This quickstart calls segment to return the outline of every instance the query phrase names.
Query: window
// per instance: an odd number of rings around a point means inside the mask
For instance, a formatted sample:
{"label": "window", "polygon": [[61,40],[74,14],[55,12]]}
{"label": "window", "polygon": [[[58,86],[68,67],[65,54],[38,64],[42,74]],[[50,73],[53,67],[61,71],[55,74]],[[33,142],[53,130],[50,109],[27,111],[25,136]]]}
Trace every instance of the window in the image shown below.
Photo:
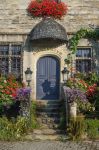
{"label": "window", "polygon": [[93,57],[92,49],[90,48],[79,48],[77,49],[76,58],[76,71],[79,72],[83,73],[87,73],[91,71],[92,71],[92,55]]}
{"label": "window", "polygon": [[0,45],[0,72],[4,75],[6,75],[10,73],[14,74],[16,77],[20,76],[22,73],[22,68],[21,70],[22,66],[22,54],[21,45],[11,44],[7,44],[9,45]]}
{"label": "window", "polygon": [[54,0],[58,3],[60,3],[62,1],[60,0]]}

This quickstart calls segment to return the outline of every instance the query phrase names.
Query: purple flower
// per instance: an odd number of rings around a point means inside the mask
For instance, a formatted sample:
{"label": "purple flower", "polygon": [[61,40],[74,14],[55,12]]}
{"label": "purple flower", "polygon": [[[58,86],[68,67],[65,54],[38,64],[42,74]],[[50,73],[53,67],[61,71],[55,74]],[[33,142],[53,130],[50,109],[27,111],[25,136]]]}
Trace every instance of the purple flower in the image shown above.
{"label": "purple flower", "polygon": [[17,90],[17,96],[15,98],[16,101],[27,101],[29,98],[31,92],[31,88],[21,88]]}
{"label": "purple flower", "polygon": [[88,100],[86,96],[85,92],[82,91],[78,89],[73,89],[75,88],[72,89],[67,87],[66,86],[64,90],[66,97],[67,95],[68,101],[69,103],[73,102],[77,100],[84,102],[88,102]]}

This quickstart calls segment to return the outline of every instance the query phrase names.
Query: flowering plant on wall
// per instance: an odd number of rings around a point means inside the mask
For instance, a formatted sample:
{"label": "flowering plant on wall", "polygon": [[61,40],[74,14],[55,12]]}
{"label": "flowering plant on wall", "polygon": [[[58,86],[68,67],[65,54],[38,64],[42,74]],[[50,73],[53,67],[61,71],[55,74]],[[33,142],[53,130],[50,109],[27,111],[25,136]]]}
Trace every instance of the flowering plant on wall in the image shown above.
{"label": "flowering plant on wall", "polygon": [[[14,76],[12,75],[8,75],[6,78],[2,76],[0,78],[0,107],[4,106],[8,106],[14,103],[18,100],[20,100],[21,102],[22,98],[25,98],[25,97],[30,91],[30,89],[26,88],[25,84],[22,82],[18,82]],[[23,96],[23,97],[19,99],[18,98],[20,92],[21,96]],[[23,95],[21,94],[23,91]]]}
{"label": "flowering plant on wall", "polygon": [[12,104],[13,104],[13,99],[16,95],[16,93],[17,89],[21,86],[20,85],[15,79],[13,76],[10,76],[6,78],[4,77],[0,77],[0,106],[5,105],[6,106]]}
{"label": "flowering plant on wall", "polygon": [[27,9],[28,12],[34,17],[43,17],[50,16],[56,19],[60,19],[65,15],[66,15],[68,9],[66,4],[62,2],[57,3],[55,0],[35,0],[31,1]]}

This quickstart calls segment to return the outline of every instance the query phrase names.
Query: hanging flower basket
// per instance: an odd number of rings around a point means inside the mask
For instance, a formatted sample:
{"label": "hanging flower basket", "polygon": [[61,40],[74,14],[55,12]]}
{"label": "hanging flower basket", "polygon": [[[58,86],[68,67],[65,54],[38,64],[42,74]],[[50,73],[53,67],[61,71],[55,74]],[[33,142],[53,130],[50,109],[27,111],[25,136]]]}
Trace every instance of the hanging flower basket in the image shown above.
{"label": "hanging flower basket", "polygon": [[62,2],[58,3],[54,0],[33,0],[35,1],[31,1],[27,9],[28,12],[34,17],[48,17],[50,16],[56,19],[61,19],[62,17],[66,15],[68,9],[66,4]]}

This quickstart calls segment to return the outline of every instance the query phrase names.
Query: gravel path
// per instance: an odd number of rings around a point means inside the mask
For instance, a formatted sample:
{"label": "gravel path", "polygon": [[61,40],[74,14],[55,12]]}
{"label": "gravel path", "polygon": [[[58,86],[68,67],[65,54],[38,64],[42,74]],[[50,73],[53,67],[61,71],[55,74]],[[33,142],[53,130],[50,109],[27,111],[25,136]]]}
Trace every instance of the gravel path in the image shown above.
{"label": "gravel path", "polygon": [[88,141],[90,142],[78,142],[80,143],[72,142],[67,141],[69,142],[50,141],[41,141],[39,142],[11,142],[13,143],[9,142],[0,142],[0,150],[99,150],[99,144],[98,140],[97,142]]}

